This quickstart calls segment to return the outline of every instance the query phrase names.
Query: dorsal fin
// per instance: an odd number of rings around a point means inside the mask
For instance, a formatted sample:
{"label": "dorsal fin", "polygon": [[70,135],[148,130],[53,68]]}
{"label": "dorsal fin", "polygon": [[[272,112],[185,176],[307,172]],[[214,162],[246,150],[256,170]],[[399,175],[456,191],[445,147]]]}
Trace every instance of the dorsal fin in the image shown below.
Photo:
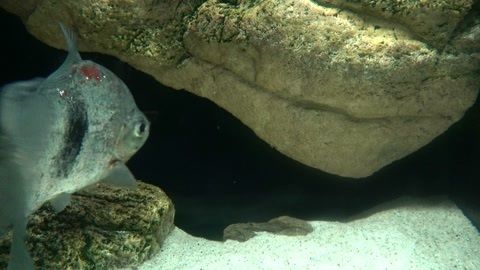
{"label": "dorsal fin", "polygon": [[76,43],[76,38],[74,33],[70,28],[66,27],[63,23],[59,23],[59,25],[61,29],[65,39],[67,47],[68,53],[67,60],[66,58],[65,63],[73,63],[78,62],[82,60],[78,51],[78,49]]}
{"label": "dorsal fin", "polygon": [[69,73],[70,68],[77,63],[81,62],[82,60],[77,48],[75,35],[73,31],[62,23],[59,23],[60,28],[64,36],[68,53],[67,57],[60,67],[47,78],[44,82],[41,87],[44,88],[55,88],[63,85],[70,80]]}

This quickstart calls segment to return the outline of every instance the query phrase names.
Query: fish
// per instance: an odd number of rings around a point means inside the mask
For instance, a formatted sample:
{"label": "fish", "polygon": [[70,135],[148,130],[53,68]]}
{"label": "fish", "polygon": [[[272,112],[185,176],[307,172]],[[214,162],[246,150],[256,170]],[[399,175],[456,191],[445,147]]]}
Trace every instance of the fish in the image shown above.
{"label": "fish", "polygon": [[149,135],[150,123],[137,106],[129,89],[121,79],[108,69],[92,61],[82,59],[76,45],[75,35],[71,29],[60,23],[60,29],[65,39],[68,54],[61,66],[46,78],[34,78],[29,80],[10,83],[0,88],[0,234],[13,230],[8,270],[27,270],[34,269],[34,263],[27,248],[26,243],[28,216],[48,201],[56,212],[62,211],[70,202],[70,197],[72,193],[100,182],[131,188],[135,188],[136,180],[125,163],[143,146]]}

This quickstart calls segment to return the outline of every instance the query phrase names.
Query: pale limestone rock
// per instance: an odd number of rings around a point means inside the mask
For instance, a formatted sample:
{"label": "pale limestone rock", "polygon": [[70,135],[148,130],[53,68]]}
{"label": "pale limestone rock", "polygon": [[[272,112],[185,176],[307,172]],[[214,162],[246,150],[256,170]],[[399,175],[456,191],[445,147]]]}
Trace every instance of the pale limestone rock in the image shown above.
{"label": "pale limestone rock", "polygon": [[378,0],[313,0],[316,2],[326,5],[331,5],[343,9],[351,10],[360,13],[370,14],[394,22],[399,26],[404,26],[418,38],[437,48],[443,48],[451,37],[458,25],[471,10],[474,0]]}
{"label": "pale limestone rock", "polygon": [[7,9],[20,15],[31,32],[40,39],[54,46],[63,46],[57,22],[62,21],[74,27],[79,34],[80,49],[111,54],[152,75],[163,84],[208,98],[237,117],[263,139],[284,154],[305,164],[338,175],[354,177],[367,176],[386,165],[413,152],[429,142],[461,117],[477,96],[480,79],[478,75],[480,64],[478,23],[472,0],[393,1],[389,0],[356,1],[338,0],[311,0],[165,1],[50,0],[38,1],[30,0],[21,8],[12,0],[3,0],[0,4]]}

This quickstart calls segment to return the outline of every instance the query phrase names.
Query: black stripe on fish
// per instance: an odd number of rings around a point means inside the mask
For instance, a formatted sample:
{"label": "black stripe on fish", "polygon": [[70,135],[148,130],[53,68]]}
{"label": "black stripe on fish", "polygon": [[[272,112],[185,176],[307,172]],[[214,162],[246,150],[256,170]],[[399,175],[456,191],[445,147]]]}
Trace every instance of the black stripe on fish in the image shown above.
{"label": "black stripe on fish", "polygon": [[75,161],[81,150],[84,138],[88,130],[88,117],[84,103],[80,102],[76,102],[67,107],[67,123],[64,134],[63,145],[60,152],[54,158],[56,165],[56,177],[67,177],[73,168]]}

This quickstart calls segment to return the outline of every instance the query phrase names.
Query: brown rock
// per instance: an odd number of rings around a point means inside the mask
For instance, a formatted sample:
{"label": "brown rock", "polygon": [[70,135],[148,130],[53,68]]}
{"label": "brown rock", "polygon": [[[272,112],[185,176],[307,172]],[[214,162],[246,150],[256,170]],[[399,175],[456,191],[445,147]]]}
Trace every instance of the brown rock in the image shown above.
{"label": "brown rock", "polygon": [[[134,190],[124,189],[101,184],[87,190],[73,194],[70,206],[58,214],[54,214],[53,210],[48,203],[31,216],[29,224],[29,237],[27,241],[31,254],[35,261],[36,269],[113,269],[137,265],[148,259],[159,250],[164,240],[173,228],[174,208],[172,203],[162,190],[154,186],[139,182],[138,189]],[[9,238],[5,237],[0,240],[0,269],[5,269],[8,261],[9,245]]]}
{"label": "brown rock", "polygon": [[255,236],[257,231],[258,232],[262,231],[280,235],[294,236],[301,235],[306,235],[313,231],[313,227],[307,222],[302,220],[287,216],[283,216],[276,218],[272,219],[265,223],[243,223],[233,224],[228,226],[224,229],[223,238],[225,240],[235,240],[241,242],[247,241],[249,239]]}

